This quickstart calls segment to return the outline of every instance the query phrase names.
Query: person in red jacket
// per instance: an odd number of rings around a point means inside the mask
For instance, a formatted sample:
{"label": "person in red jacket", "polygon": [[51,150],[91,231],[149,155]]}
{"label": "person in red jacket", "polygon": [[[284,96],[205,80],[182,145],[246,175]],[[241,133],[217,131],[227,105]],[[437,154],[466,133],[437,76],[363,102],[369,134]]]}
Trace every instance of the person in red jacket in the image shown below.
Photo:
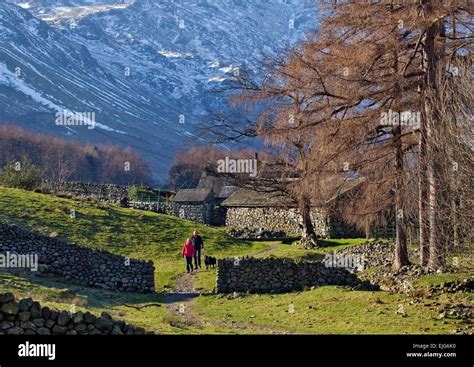
{"label": "person in red jacket", "polygon": [[195,254],[195,250],[193,245],[190,239],[187,239],[185,244],[183,246],[182,250],[182,254],[186,259],[186,268],[188,273],[192,272],[194,270],[193,267],[193,258]]}

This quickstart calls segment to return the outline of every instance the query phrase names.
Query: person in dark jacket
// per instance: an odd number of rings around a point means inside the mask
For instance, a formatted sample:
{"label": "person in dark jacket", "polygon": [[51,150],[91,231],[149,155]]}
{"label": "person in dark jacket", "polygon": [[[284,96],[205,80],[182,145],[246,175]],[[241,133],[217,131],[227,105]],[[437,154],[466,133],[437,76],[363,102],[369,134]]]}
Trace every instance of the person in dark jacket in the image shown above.
{"label": "person in dark jacket", "polygon": [[194,264],[196,269],[201,268],[201,252],[204,247],[203,239],[202,238],[197,231],[193,231],[193,236],[191,237],[191,241],[194,247],[195,252],[194,257]]}
{"label": "person in dark jacket", "polygon": [[186,268],[188,273],[193,272],[193,265],[192,261],[195,254],[194,246],[193,245],[190,239],[187,239],[185,244],[183,246],[182,250],[182,254],[186,259]]}

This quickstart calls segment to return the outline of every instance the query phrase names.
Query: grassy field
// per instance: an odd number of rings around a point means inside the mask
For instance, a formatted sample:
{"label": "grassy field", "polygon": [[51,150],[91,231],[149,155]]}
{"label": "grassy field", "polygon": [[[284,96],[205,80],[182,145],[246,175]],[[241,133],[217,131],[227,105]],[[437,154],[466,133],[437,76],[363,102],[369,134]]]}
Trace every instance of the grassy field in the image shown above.
{"label": "grassy field", "polygon": [[[423,334],[450,333],[465,326],[459,320],[451,318],[439,319],[440,307],[454,300],[449,298],[433,300],[414,301],[408,296],[383,292],[352,291],[342,287],[329,286],[306,291],[274,295],[239,295],[237,298],[207,294],[197,297],[195,309],[199,322],[185,322],[170,313],[166,306],[164,294],[141,295],[137,294],[111,292],[69,284],[49,278],[33,278],[26,275],[16,275],[0,272],[0,292],[12,291],[19,297],[31,296],[46,306],[73,311],[88,311],[98,314],[105,310],[115,317],[160,333],[178,334],[277,333],[358,334]],[[465,298],[458,296],[457,302],[470,303],[473,297],[465,294]],[[141,307],[154,304],[159,304],[139,310],[133,307]],[[401,306],[405,315],[397,313]]]}
{"label": "grassy field", "polygon": [[[285,330],[291,333],[339,334],[415,334],[436,333],[447,334],[463,325],[457,320],[438,320],[438,312],[432,301],[413,303],[411,298],[403,295],[384,292],[353,291],[343,287],[328,286],[302,292],[274,295],[247,295],[234,299],[221,298],[217,296],[207,296],[198,298],[198,311],[203,317],[237,323],[249,323],[259,327],[274,328]],[[404,310],[404,316],[397,312],[400,308]]]}
{"label": "grassy field", "polygon": [[[85,246],[104,249],[113,253],[133,258],[153,260],[156,270],[155,274],[156,290],[161,291],[173,287],[176,275],[183,271],[184,265],[181,255],[181,246],[194,229],[200,230],[205,240],[206,252],[220,258],[245,255],[266,249],[265,244],[242,241],[235,241],[226,236],[222,230],[205,226],[171,216],[116,207],[109,207],[97,202],[87,201],[82,202],[14,189],[0,188],[0,220],[5,220],[47,235],[56,232],[60,238]],[[75,210],[75,218],[71,218],[71,210]]]}
{"label": "grassy field", "polygon": [[[449,333],[466,326],[456,319],[438,319],[439,308],[452,301],[468,303],[472,302],[472,293],[443,297],[435,301],[427,299],[413,299],[403,295],[380,292],[351,291],[347,288],[328,286],[302,292],[273,295],[240,295],[236,297],[211,294],[215,284],[216,270],[203,270],[195,275],[195,289],[201,295],[189,302],[191,317],[181,317],[170,311],[168,293],[172,292],[176,276],[184,272],[184,262],[180,256],[181,244],[194,229],[201,231],[205,240],[207,253],[219,258],[249,255],[260,257],[276,256],[297,259],[319,259],[333,250],[365,243],[363,239],[326,240],[321,249],[305,250],[280,242],[253,242],[233,240],[226,236],[223,229],[211,228],[169,216],[115,207],[108,207],[93,201],[78,201],[11,189],[0,188],[0,219],[49,235],[54,232],[61,238],[86,246],[106,249],[111,252],[132,257],[153,260],[156,268],[155,276],[157,293],[149,295],[113,292],[78,286],[56,278],[0,272],[0,292],[12,291],[19,297],[30,296],[45,305],[73,311],[88,310],[96,314],[106,311],[115,317],[156,332],[176,334],[283,333],[364,334]],[[463,273],[459,275],[435,275],[417,280],[422,285],[434,284],[467,275]],[[469,256],[459,254],[462,264],[470,264]],[[71,209],[76,210],[76,218],[69,217]],[[402,307],[404,315],[396,312]]]}

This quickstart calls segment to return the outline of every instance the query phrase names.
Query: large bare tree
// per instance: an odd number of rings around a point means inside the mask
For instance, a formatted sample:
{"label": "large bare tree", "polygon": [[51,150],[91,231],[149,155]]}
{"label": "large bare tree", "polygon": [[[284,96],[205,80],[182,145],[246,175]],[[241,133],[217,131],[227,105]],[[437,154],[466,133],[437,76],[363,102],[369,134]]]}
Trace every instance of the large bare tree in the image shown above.
{"label": "large bare tree", "polygon": [[[354,192],[352,199],[341,211],[347,218],[357,224],[366,226],[391,212],[396,224],[395,269],[408,264],[407,233],[418,229],[421,263],[433,268],[443,267],[449,233],[458,238],[461,230],[442,214],[449,207],[452,216],[459,218],[460,208],[468,206],[453,190],[460,185],[470,192],[464,176],[453,179],[446,168],[452,166],[452,156],[457,156],[465,171],[472,173],[470,130],[463,128],[470,117],[466,111],[473,101],[465,82],[452,78],[451,69],[466,70],[470,59],[472,6],[469,1],[452,1],[440,2],[421,0],[412,2],[398,1],[372,2],[368,1],[346,2],[323,1],[322,24],[318,35],[269,65],[266,76],[258,84],[242,78],[238,102],[253,103],[258,113],[254,130],[246,123],[243,135],[260,136],[279,153],[286,172],[293,172],[296,179],[288,186],[299,195],[302,213],[311,201],[323,204],[336,193],[343,190],[344,180],[332,179],[341,176],[347,179],[363,178],[363,185]],[[456,64],[460,59],[464,60],[463,66]],[[448,99],[446,89],[452,93]]]}

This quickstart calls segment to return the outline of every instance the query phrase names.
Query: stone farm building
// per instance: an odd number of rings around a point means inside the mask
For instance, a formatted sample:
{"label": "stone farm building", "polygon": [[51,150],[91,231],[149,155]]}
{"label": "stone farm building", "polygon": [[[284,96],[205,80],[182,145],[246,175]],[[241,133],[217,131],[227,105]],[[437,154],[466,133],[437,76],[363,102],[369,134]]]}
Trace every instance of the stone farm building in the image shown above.
{"label": "stone farm building", "polygon": [[[240,188],[231,195],[221,205],[226,208],[226,226],[238,229],[245,229],[251,232],[256,232],[262,229],[268,231],[285,232],[287,237],[298,237],[301,232],[301,217],[294,202],[282,193],[262,190],[257,191],[250,189]],[[313,206],[311,212],[312,221],[317,235],[322,237],[331,238],[336,238],[359,237],[363,235],[352,226],[346,223],[328,210],[322,210]],[[345,189],[345,192],[355,187],[355,182]],[[337,200],[338,196],[331,200]]]}
{"label": "stone farm building", "polygon": [[182,189],[178,191],[173,201],[173,215],[178,216],[183,219],[191,220],[197,222],[215,226],[225,226],[226,208],[220,204],[232,194],[237,187],[229,185],[223,177],[204,172],[202,175],[197,187],[193,189]]}
{"label": "stone farm building", "polygon": [[[176,195],[173,202],[173,214],[182,218],[214,226],[220,226],[224,225],[239,230],[248,230],[252,232],[257,232],[261,230],[285,233],[287,237],[298,237],[300,233],[300,217],[295,203],[282,193],[262,190],[256,191],[252,189],[240,188],[228,184],[224,178],[213,173],[203,173],[198,185],[195,189],[181,189]],[[347,237],[358,237],[363,235],[353,227],[326,210],[322,210],[314,206],[312,210],[312,217],[317,235],[330,238]],[[330,200],[335,202],[347,192],[358,186],[360,180],[348,180],[340,191]]]}

